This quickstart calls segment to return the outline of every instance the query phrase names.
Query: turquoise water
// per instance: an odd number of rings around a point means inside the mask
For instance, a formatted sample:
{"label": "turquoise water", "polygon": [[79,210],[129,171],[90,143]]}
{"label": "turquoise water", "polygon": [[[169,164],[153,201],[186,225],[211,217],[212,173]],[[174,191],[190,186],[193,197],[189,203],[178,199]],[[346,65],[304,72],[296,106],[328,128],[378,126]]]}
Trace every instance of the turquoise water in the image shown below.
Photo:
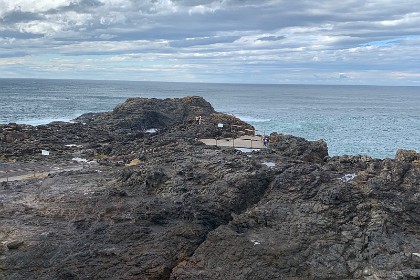
{"label": "turquoise water", "polygon": [[337,86],[288,85],[245,85],[223,84],[104,81],[62,80],[4,79],[0,79],[0,123],[18,122],[35,125],[47,123],[54,120],[67,121],[83,113],[92,112],[109,111],[129,97],[147,97],[164,98],[197,95],[202,96],[211,103],[217,111],[232,114],[252,124],[263,133],[277,132],[299,136],[312,140],[324,139],[328,144],[330,155],[356,154],[366,154],[378,158],[394,157],[396,150],[402,148],[420,150],[420,88],[416,87]]}

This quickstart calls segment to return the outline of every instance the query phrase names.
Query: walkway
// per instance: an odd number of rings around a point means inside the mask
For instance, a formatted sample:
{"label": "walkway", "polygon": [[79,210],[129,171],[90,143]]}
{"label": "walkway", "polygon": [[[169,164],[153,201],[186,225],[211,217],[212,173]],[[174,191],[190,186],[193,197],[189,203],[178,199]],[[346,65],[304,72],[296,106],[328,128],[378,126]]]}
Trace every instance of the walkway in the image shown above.
{"label": "walkway", "polygon": [[207,145],[210,145],[224,147],[246,148],[255,149],[260,149],[264,148],[263,142],[261,136],[242,136],[238,138],[233,138],[211,139],[200,139],[200,141]]}

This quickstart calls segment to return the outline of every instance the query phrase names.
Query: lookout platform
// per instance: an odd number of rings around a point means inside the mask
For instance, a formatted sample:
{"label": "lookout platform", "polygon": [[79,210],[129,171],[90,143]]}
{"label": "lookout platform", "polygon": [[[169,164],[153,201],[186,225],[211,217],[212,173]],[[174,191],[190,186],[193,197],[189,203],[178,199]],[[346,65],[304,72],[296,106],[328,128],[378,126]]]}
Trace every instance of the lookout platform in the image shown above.
{"label": "lookout platform", "polygon": [[224,147],[245,148],[254,149],[260,149],[264,148],[263,140],[263,136],[242,136],[238,138],[227,138],[213,139],[215,138],[209,139],[200,139],[200,141],[207,145],[217,146]]}

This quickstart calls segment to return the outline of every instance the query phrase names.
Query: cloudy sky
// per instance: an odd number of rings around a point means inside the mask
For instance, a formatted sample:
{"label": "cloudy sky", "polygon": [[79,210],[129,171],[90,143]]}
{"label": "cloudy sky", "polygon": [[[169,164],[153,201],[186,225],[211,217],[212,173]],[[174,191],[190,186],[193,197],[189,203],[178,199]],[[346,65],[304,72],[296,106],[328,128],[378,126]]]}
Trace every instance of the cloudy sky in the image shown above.
{"label": "cloudy sky", "polygon": [[331,84],[420,85],[420,0],[397,1],[393,0],[326,0],[322,1],[298,0],[129,0],[0,0],[0,77],[104,79],[197,82]]}

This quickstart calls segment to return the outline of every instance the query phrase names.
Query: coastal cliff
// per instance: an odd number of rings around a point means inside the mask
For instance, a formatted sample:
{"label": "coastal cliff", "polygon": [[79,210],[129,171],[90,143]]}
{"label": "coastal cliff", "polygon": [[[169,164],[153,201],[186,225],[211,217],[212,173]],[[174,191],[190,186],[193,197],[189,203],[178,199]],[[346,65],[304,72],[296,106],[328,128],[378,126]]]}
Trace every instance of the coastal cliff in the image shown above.
{"label": "coastal cliff", "polygon": [[[57,172],[43,171],[41,176],[0,183],[0,279],[280,279],[420,279],[420,154],[414,151],[399,150],[394,159],[376,159],[365,156],[349,156],[329,157],[327,143],[276,133],[270,134],[270,147],[255,151],[243,152],[230,147],[207,146],[198,140],[202,138],[237,138],[253,130],[252,126],[231,115],[217,113],[209,103],[200,97],[188,97],[180,99],[153,99],[133,98],[118,106],[112,112],[85,114],[71,123],[58,122],[36,127],[12,124],[0,126],[0,157],[2,170],[51,165],[71,162],[73,158],[83,159],[83,164],[76,170]],[[203,117],[200,124],[194,119],[198,116]],[[49,151],[49,155],[42,154],[41,150]]]}

